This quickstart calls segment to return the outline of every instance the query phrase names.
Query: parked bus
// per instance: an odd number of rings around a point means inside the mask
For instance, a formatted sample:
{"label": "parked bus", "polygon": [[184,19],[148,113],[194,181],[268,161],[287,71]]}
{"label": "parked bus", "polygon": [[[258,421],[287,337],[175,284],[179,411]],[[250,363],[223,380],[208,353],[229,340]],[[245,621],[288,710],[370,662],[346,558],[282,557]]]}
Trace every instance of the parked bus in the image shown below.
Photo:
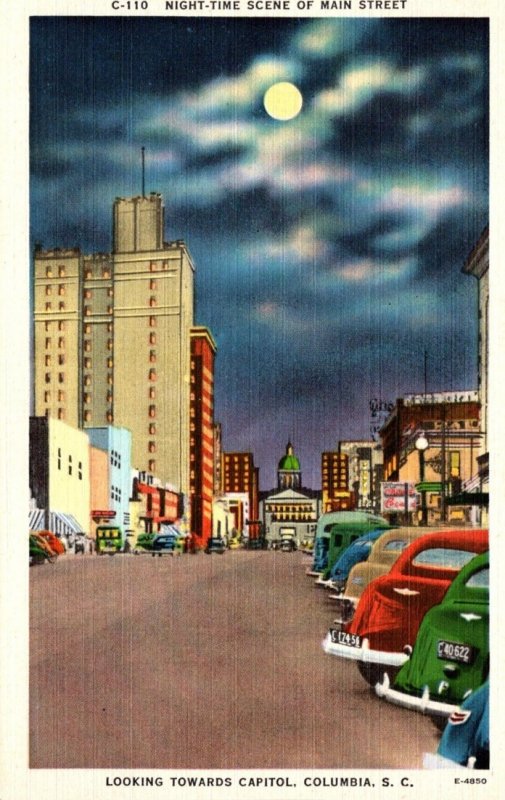
{"label": "parked bus", "polygon": [[123,544],[123,536],[121,528],[117,525],[110,524],[112,525],[101,525],[96,528],[96,550],[98,554],[108,553],[113,554],[122,550]]}

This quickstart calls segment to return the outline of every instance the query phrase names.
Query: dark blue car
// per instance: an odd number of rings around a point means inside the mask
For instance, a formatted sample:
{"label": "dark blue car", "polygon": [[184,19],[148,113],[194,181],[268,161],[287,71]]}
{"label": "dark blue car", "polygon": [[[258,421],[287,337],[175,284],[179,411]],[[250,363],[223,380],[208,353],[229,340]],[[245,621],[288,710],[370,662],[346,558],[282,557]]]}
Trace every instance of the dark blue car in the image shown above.
{"label": "dark blue car", "polygon": [[371,550],[374,543],[384,532],[383,528],[371,531],[361,536],[349,545],[334,565],[331,570],[329,579],[333,588],[338,592],[344,589],[349,573],[353,566],[368,559]]}

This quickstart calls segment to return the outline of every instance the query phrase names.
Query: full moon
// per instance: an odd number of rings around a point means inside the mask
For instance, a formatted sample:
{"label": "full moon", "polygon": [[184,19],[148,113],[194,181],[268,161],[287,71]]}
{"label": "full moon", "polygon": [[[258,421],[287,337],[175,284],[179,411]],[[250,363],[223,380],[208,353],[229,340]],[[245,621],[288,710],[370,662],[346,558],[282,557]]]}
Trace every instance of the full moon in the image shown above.
{"label": "full moon", "polygon": [[275,119],[284,121],[292,119],[298,115],[302,108],[303,100],[301,93],[297,87],[293,84],[288,82],[280,82],[271,86],[266,92],[263,100],[265,109],[270,116]]}

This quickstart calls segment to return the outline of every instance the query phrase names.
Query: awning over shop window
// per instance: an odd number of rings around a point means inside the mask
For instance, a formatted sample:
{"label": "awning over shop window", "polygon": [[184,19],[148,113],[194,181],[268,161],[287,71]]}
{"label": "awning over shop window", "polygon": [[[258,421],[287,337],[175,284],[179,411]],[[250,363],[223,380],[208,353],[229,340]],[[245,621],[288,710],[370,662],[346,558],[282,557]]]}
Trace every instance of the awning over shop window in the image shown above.
{"label": "awning over shop window", "polygon": [[[59,512],[51,511],[49,517],[49,527],[52,532],[59,536],[66,536],[83,532],[82,527],[72,515]],[[29,513],[29,529],[34,531],[46,529],[46,512],[42,509],[38,509]]]}

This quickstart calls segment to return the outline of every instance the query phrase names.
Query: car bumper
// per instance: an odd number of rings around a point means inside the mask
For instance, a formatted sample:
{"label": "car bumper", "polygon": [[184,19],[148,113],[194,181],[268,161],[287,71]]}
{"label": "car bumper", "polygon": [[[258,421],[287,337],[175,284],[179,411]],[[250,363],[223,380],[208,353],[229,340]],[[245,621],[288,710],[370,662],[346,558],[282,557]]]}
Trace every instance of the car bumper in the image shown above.
{"label": "car bumper", "polygon": [[408,658],[408,655],[404,653],[381,651],[370,649],[368,645],[368,640],[364,639],[361,647],[353,647],[332,642],[329,632],[323,641],[322,646],[325,653],[335,656],[366,663],[376,664],[399,667],[403,665]]}
{"label": "car bumper", "polygon": [[385,672],[382,682],[378,682],[375,687],[376,694],[382,698],[393,704],[432,716],[449,717],[453,712],[459,708],[459,704],[444,703],[440,701],[431,699],[428,687],[426,687],[421,697],[415,696],[393,689],[390,684],[389,676]]}

